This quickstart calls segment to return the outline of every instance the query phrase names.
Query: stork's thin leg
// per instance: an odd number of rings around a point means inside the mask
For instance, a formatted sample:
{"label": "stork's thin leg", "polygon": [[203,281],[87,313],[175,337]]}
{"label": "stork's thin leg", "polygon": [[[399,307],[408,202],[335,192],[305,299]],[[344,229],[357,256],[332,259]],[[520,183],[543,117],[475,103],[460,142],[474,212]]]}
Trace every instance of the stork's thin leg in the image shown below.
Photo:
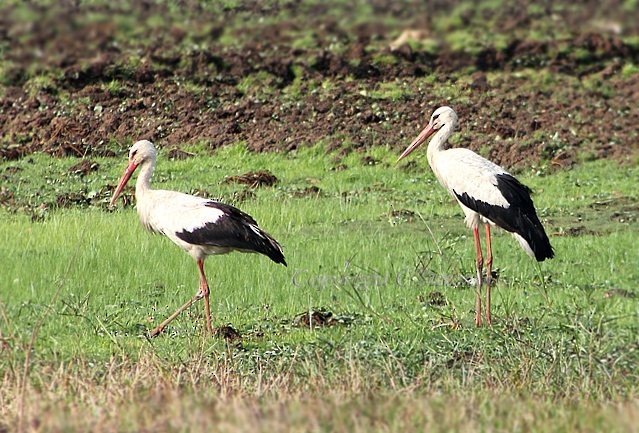
{"label": "stork's thin leg", "polygon": [[486,236],[486,255],[487,255],[485,263],[486,267],[486,320],[489,325],[492,324],[491,315],[491,295],[492,273],[492,262],[493,260],[491,242],[491,234],[490,225],[486,224],[485,228]]}
{"label": "stork's thin leg", "polygon": [[209,335],[213,335],[212,320],[211,315],[209,298],[210,292],[209,287],[204,271],[204,258],[197,261],[200,277],[200,290],[204,297],[205,306],[206,322],[206,328]]}
{"label": "stork's thin leg", "polygon": [[204,273],[203,266],[204,260],[199,260],[197,262],[200,275],[200,286],[198,291],[192,299],[191,299],[179,308],[150,333],[150,337],[154,337],[160,334],[169,323],[185,310],[199,300],[205,298],[206,327],[209,334],[212,335],[213,331],[212,330],[209,297],[210,290]]}
{"label": "stork's thin leg", "polygon": [[194,295],[194,297],[179,308],[150,333],[150,337],[154,337],[160,334],[169,323],[173,320],[182,312],[188,308],[203,297],[203,293],[201,289]]}
{"label": "stork's thin leg", "polygon": [[477,276],[476,297],[476,325],[477,327],[481,326],[481,312],[482,306],[481,297],[482,275],[483,260],[480,239],[478,229],[478,227],[474,227],[473,230],[475,244],[476,256],[476,272]]}

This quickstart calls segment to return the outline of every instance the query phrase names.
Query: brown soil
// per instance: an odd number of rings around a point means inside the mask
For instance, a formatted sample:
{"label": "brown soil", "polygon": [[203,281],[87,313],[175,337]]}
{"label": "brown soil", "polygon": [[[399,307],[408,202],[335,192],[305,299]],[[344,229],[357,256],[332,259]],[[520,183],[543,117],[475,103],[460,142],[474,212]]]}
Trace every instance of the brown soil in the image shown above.
{"label": "brown soil", "polygon": [[310,329],[318,327],[332,326],[337,325],[348,325],[352,323],[354,317],[346,316],[335,316],[331,311],[325,311],[314,310],[310,311],[304,312],[295,316],[293,320],[292,325],[296,327],[310,328]]}
{"label": "brown soil", "polygon": [[69,168],[69,172],[80,176],[84,176],[90,173],[99,169],[99,164],[86,159],[84,159],[77,164],[76,164]]}
{"label": "brown soil", "polygon": [[[56,156],[112,156],[120,153],[132,141],[145,138],[171,149],[171,158],[189,157],[182,145],[202,141],[212,148],[243,141],[254,151],[289,150],[323,141],[328,150],[343,148],[352,151],[374,145],[391,145],[400,151],[421,128],[436,105],[453,104],[461,120],[457,144],[481,151],[496,162],[513,168],[546,159],[557,170],[573,166],[578,151],[586,150],[595,158],[623,158],[638,149],[639,74],[623,75],[623,65],[639,64],[639,47],[625,43],[623,37],[637,35],[637,21],[616,8],[589,1],[554,16],[564,34],[541,42],[527,38],[549,11],[528,14],[526,0],[491,17],[469,13],[461,14],[462,25],[475,25],[488,19],[511,39],[504,48],[486,47],[478,51],[465,51],[440,44],[435,52],[410,45],[409,38],[436,37],[428,30],[434,13],[419,2],[405,8],[395,2],[373,1],[370,20],[347,28],[330,13],[331,7],[319,4],[301,11],[291,3],[248,2],[219,16],[200,9],[198,1],[184,1],[187,24],[178,19],[153,26],[147,23],[170,12],[152,2],[132,2],[134,6],[77,7],[66,1],[57,10],[32,9],[32,19],[17,18],[12,8],[0,8],[0,132],[0,159],[16,159],[40,150]],[[375,89],[379,83],[403,82],[410,86],[426,75],[436,77],[431,88],[414,88],[415,96],[398,100],[373,98],[361,89]],[[557,81],[557,89],[537,88],[516,73],[530,68],[547,70]],[[389,48],[402,28],[382,24],[386,15],[423,30],[406,33],[406,41]],[[123,41],[117,17],[133,15],[142,29]],[[256,22],[259,17],[271,17],[304,13],[309,19],[283,18],[264,25],[238,27],[237,21]],[[316,42],[310,47],[298,47],[293,35],[307,32]],[[456,2],[437,2],[436,14],[449,15]],[[454,86],[464,97],[452,95],[450,102],[439,89]],[[329,51],[332,40],[344,46],[343,50]],[[237,39],[237,44],[221,43],[222,35]],[[245,79],[257,77],[257,83],[246,85]],[[89,19],[99,13],[112,19]],[[492,80],[492,72],[508,73]],[[80,166],[80,175],[93,168]],[[363,158],[363,163],[376,164],[375,160]],[[324,90],[317,83],[331,83]],[[613,16],[599,16],[605,10]]]}
{"label": "brown soil", "polygon": [[295,197],[299,198],[304,197],[317,197],[322,195],[323,193],[321,189],[318,187],[313,185],[311,186],[305,187],[304,189],[292,192],[292,196]]}
{"label": "brown soil", "polygon": [[240,332],[236,330],[232,327],[227,325],[228,326],[223,326],[216,328],[214,332],[216,336],[222,338],[228,342],[235,342],[242,339]]}
{"label": "brown soil", "polygon": [[328,326],[337,323],[333,317],[331,312],[310,311],[302,313],[296,316],[293,321],[293,325],[299,327],[313,328],[316,327]]}
{"label": "brown soil", "polygon": [[443,293],[438,291],[434,291],[428,294],[428,301],[429,305],[434,306],[443,306],[447,305],[447,302],[445,297]]}
{"label": "brown soil", "polygon": [[230,176],[225,179],[225,183],[234,183],[243,184],[248,186],[252,188],[263,186],[273,186],[277,181],[277,177],[268,170],[262,171],[250,172],[243,174],[234,176]]}

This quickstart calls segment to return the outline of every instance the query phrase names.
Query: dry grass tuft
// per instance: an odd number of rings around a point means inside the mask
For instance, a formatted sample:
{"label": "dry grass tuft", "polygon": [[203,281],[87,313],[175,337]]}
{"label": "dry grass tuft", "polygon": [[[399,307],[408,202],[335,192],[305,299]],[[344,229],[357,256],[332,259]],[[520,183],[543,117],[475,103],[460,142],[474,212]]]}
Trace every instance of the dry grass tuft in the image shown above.
{"label": "dry grass tuft", "polygon": [[148,431],[218,431],[222,432],[323,431],[346,432],[387,431],[425,429],[431,431],[474,431],[485,429],[496,431],[587,431],[592,424],[610,431],[627,431],[639,421],[639,400],[612,403],[581,401],[576,406],[573,399],[553,401],[533,396],[523,397],[511,392],[466,389],[453,394],[428,384],[427,375],[411,379],[398,377],[390,386],[383,373],[371,373],[364,363],[348,362],[338,374],[327,376],[320,374],[307,375],[291,374],[293,363],[318,368],[318,361],[298,359],[281,363],[276,369],[260,370],[251,375],[238,374],[234,364],[223,357],[217,362],[205,354],[198,354],[178,365],[168,363],[150,352],[137,359],[112,359],[100,366],[87,361],[64,362],[57,365],[33,366],[27,386],[23,419],[19,419],[18,399],[21,371],[7,370],[2,378],[0,396],[0,431],[15,431],[19,424],[27,431],[89,431],[97,432]]}

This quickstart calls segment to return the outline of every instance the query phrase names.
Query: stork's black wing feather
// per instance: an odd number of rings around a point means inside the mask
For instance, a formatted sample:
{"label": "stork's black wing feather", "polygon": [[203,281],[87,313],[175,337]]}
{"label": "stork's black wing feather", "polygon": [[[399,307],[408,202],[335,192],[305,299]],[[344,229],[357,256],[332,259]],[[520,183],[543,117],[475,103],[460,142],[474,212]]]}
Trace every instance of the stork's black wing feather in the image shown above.
{"label": "stork's black wing feather", "polygon": [[176,233],[178,237],[186,242],[196,245],[203,245],[228,248],[244,251],[251,251],[263,254],[267,256],[276,263],[286,264],[281,247],[275,239],[259,228],[257,222],[248,214],[230,205],[210,200],[205,206],[215,208],[222,211],[223,215],[213,222],[209,222],[200,227],[188,231],[186,230]]}
{"label": "stork's black wing feather", "polygon": [[519,234],[529,245],[535,255],[536,260],[540,261],[554,257],[554,252],[543,227],[536,213],[531,196],[531,190],[509,174],[504,173],[495,175],[497,182],[496,186],[509,204],[509,208],[484,202],[473,198],[466,193],[458,194],[455,190],[455,195],[462,204],[483,216],[505,230]]}

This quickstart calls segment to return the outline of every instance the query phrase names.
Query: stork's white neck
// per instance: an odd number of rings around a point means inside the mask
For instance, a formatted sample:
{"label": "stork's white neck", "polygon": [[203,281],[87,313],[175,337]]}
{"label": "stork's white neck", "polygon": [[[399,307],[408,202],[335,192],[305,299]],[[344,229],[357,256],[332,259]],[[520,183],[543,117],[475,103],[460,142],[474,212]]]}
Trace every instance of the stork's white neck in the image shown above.
{"label": "stork's white neck", "polygon": [[429,162],[432,166],[432,160],[436,155],[438,153],[446,149],[446,144],[448,139],[453,132],[456,126],[454,122],[444,124],[432,138],[429,143],[427,149],[427,155]]}
{"label": "stork's white neck", "polygon": [[155,166],[155,160],[147,160],[142,163],[140,167],[140,171],[136,181],[136,200],[140,201],[139,200],[146,192],[150,190],[150,180],[152,176]]}

